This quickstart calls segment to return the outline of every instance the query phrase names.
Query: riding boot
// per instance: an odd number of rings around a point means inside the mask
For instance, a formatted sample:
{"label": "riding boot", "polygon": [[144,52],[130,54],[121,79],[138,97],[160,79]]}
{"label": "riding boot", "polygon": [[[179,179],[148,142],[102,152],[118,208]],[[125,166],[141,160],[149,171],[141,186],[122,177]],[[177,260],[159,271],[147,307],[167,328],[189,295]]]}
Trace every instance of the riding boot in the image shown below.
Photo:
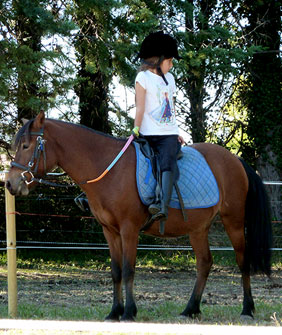
{"label": "riding boot", "polygon": [[162,193],[161,180],[161,176],[159,176],[158,179],[155,192],[155,202],[150,205],[148,209],[149,213],[152,215],[154,215],[158,213],[161,209],[161,203]]}
{"label": "riding boot", "polygon": [[173,186],[174,177],[172,172],[170,171],[164,171],[162,174],[162,197],[160,205],[160,209],[157,213],[152,216],[152,220],[156,221],[162,219],[166,220],[168,216],[168,207],[171,197]]}

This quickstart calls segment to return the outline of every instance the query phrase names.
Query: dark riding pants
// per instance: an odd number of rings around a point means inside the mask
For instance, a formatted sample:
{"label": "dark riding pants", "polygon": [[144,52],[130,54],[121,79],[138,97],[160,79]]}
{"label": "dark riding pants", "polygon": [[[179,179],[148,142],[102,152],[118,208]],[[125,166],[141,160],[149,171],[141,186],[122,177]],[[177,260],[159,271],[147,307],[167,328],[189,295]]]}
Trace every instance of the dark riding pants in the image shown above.
{"label": "dark riding pants", "polygon": [[181,145],[178,140],[178,135],[155,135],[153,136],[144,136],[146,140],[147,140],[154,151],[159,156],[160,168],[161,172],[168,171],[173,172],[175,168],[177,157],[177,155],[181,149]]}

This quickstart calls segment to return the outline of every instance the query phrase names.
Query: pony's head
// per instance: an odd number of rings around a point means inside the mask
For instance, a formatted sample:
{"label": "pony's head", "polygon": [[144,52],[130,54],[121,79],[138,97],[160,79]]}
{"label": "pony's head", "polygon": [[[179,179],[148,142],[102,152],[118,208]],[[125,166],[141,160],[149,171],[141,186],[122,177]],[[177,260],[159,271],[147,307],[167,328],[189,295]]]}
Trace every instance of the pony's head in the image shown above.
{"label": "pony's head", "polygon": [[47,162],[47,158],[48,154],[46,146],[47,141],[44,135],[45,116],[43,111],[38,114],[36,118],[32,120],[25,120],[22,128],[18,132],[15,137],[13,147],[16,152],[14,161],[11,164],[11,168],[9,172],[7,181],[6,182],[6,186],[12,195],[28,195],[30,188],[37,184],[33,180],[34,177],[42,177],[54,167],[54,161],[51,163],[49,158]]}

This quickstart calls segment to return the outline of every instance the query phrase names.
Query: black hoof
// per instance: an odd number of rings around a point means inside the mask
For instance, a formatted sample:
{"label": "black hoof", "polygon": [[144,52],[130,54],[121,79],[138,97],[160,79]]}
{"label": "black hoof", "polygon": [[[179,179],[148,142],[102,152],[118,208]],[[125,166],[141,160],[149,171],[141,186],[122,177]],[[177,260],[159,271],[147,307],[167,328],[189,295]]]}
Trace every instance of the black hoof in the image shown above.
{"label": "black hoof", "polygon": [[109,321],[118,322],[120,318],[124,313],[124,307],[120,305],[118,305],[114,307],[109,314],[105,319],[105,321]]}
{"label": "black hoof", "polygon": [[180,316],[193,319],[200,319],[201,317],[201,311],[199,310],[195,311],[185,311],[180,314]]}

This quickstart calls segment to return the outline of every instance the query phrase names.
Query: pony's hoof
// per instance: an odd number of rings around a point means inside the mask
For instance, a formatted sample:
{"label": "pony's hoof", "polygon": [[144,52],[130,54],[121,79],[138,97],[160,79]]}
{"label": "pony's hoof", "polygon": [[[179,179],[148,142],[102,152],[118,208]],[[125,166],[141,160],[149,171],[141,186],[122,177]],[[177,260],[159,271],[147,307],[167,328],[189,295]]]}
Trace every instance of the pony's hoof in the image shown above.
{"label": "pony's hoof", "polygon": [[121,321],[119,319],[119,315],[118,315],[114,313],[110,313],[105,319],[104,321],[107,322],[117,322]]}

